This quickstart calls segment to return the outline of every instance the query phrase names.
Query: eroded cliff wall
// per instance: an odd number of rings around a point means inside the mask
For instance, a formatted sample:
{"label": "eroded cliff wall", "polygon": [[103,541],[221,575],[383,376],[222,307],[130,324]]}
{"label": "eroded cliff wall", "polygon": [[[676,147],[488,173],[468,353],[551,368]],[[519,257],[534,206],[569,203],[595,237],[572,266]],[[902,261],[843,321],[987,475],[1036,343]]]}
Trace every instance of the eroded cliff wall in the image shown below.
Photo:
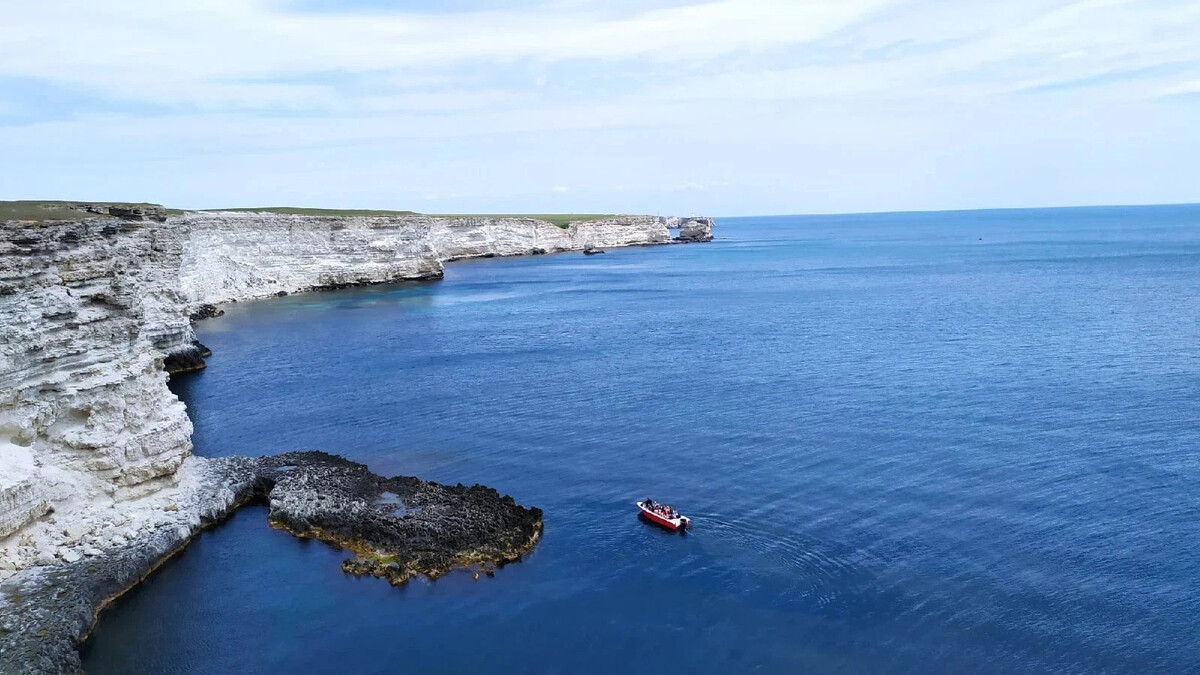
{"label": "eroded cliff wall", "polygon": [[51,506],[67,509],[106,498],[124,499],[171,477],[189,452],[192,427],[181,402],[167,390],[161,352],[152,347],[157,333],[186,330],[187,323],[170,310],[184,300],[177,279],[182,246],[178,233],[160,223],[94,219],[77,222],[7,223],[0,246],[0,536],[10,534]]}
{"label": "eroded cliff wall", "polygon": [[671,239],[666,224],[653,217],[635,216],[576,223],[565,228],[530,218],[449,218],[418,216],[342,218],[225,212],[146,217],[144,212],[104,214],[76,221],[8,221],[0,227],[0,576],[31,564],[93,551],[169,520],[143,514],[148,503],[161,512],[167,492],[184,477],[192,427],[182,403],[168,389],[163,363],[166,356],[195,348],[189,314],[201,306],[328,287],[441,276],[443,261],[472,257],[522,255],[600,247],[667,243]]}
{"label": "eroded cliff wall", "polygon": [[664,243],[670,240],[668,229],[651,216],[630,216],[577,223],[564,228],[537,219],[521,218],[404,216],[400,217],[324,217],[224,212],[220,213],[192,213],[171,221],[186,229],[187,242],[181,265],[181,287],[193,309],[200,304],[215,304],[314,289],[441,276],[443,261],[482,256],[510,256],[574,250],[592,247]]}

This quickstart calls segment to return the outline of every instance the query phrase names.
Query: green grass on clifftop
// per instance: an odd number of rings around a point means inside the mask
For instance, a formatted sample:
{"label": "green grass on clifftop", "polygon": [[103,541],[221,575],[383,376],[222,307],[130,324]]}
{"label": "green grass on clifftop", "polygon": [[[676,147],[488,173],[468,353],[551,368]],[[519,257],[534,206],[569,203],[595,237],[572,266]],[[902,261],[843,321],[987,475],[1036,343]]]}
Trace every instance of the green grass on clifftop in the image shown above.
{"label": "green grass on clifftop", "polygon": [[[0,201],[0,221],[38,221],[77,220],[104,217],[108,217],[107,207],[136,208],[154,210],[171,215],[181,215],[187,211],[175,209],[164,209],[158,205],[146,203],[50,201]],[[421,215],[417,212],[404,210],[336,209],[291,207],[250,207],[215,209],[204,209],[203,212],[218,212],[267,213],[287,215],[337,217],[389,217]],[[451,218],[525,218],[545,221],[562,228],[567,228],[571,223],[593,221],[614,217],[613,214],[438,214],[434,217]]]}
{"label": "green grass on clifftop", "polygon": [[34,222],[76,220],[105,217],[109,217],[107,213],[89,211],[89,208],[97,210],[111,206],[124,208],[161,209],[159,205],[146,203],[52,201],[22,200],[24,201],[0,201],[0,221],[30,221]]}
{"label": "green grass on clifftop", "polygon": [[208,212],[235,212],[258,213],[269,213],[285,215],[299,215],[337,217],[405,216],[418,215],[417,212],[400,210],[341,209],[308,208],[296,207],[248,207],[244,208],[204,209]]}
{"label": "green grass on clifftop", "polygon": [[528,218],[546,221],[563,228],[567,228],[570,223],[592,221],[615,217],[615,214],[437,214],[437,217],[456,218]]}

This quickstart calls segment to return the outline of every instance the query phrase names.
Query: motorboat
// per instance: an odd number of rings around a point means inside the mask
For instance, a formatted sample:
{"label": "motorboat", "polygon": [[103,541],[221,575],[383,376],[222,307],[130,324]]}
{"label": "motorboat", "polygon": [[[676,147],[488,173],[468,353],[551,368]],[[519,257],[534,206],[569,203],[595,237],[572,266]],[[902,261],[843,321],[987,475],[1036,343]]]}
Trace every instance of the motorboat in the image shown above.
{"label": "motorboat", "polygon": [[690,526],[690,519],[669,506],[657,503],[648,498],[644,500],[636,502],[642,519],[669,530],[674,531],[685,529]]}

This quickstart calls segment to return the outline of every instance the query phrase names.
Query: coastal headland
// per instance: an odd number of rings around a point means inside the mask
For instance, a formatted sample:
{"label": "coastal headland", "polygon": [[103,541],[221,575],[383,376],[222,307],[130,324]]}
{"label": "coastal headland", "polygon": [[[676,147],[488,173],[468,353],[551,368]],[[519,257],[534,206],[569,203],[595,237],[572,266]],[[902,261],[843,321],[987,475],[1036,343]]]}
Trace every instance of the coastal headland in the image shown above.
{"label": "coastal headland", "polygon": [[375,575],[398,585],[417,573],[436,577],[453,568],[476,566],[482,571],[518,559],[535,545],[542,528],[541,513],[485,487],[444,486],[409,477],[383,478],[348,460],[314,451],[261,458],[201,458],[190,455],[192,426],[182,403],[166,388],[169,375],[203,368],[208,349],[197,341],[191,322],[220,314],[222,304],[299,292],[442,277],[445,262],[469,258],[528,255],[710,240],[711,219],[640,216],[432,216],[402,212],[265,209],[203,212],[170,210],[150,204],[0,202],[0,673],[80,672],[78,649],[103,607],[143,579],[197,534],[248,502],[268,503],[271,523],[299,536],[317,538],[356,554],[342,565],[348,573]]}

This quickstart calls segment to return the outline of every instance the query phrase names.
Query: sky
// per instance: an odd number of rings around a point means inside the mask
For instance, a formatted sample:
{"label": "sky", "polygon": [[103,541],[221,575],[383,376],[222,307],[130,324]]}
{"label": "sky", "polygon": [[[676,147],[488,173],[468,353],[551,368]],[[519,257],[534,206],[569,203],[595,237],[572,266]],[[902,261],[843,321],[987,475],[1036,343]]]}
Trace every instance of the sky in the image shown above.
{"label": "sky", "polygon": [[148,201],[184,208],[280,205],[408,209],[430,213],[624,213],[736,215],[1188,202],[1200,201],[1200,0],[913,0],[709,0],[445,0],[36,0],[0,0],[0,198]]}

